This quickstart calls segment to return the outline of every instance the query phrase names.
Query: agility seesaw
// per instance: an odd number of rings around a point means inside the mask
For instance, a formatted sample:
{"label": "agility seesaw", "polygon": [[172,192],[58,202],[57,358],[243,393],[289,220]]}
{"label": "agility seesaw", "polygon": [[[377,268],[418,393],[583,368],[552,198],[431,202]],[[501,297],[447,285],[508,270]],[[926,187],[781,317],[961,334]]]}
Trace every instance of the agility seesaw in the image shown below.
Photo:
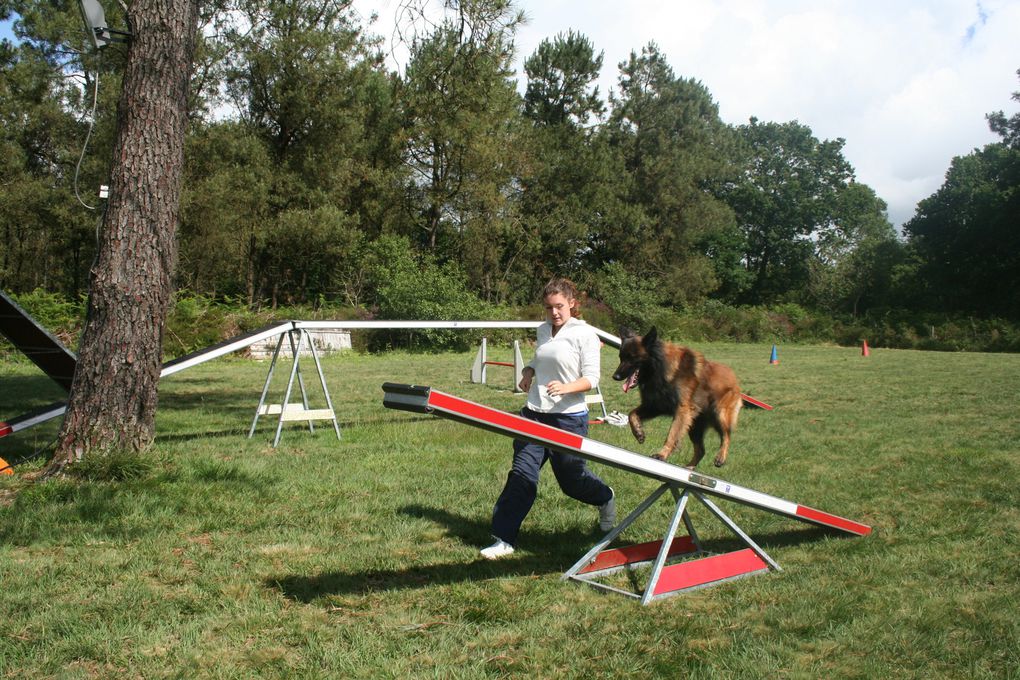
{"label": "agility seesaw", "polygon": [[[864,524],[734,484],[552,427],[423,386],[384,383],[384,407],[420,413],[427,413],[518,439],[522,439],[659,481],[660,485],[563,575],[564,580],[578,580],[597,587],[640,599],[643,605],[657,598],[769,570],[780,570],[779,566],[708,497],[713,496],[808,523],[858,536],[868,535],[872,528]],[[676,505],[664,540],[606,550],[608,546],[667,491],[671,491]],[[710,555],[704,550],[687,512],[689,498],[695,498],[748,547],[728,553]],[[650,563],[652,567],[646,587],[640,594],[622,590],[596,580],[619,570]],[[667,565],[667,560],[678,556],[694,559]],[[675,536],[682,520],[688,536]]]}

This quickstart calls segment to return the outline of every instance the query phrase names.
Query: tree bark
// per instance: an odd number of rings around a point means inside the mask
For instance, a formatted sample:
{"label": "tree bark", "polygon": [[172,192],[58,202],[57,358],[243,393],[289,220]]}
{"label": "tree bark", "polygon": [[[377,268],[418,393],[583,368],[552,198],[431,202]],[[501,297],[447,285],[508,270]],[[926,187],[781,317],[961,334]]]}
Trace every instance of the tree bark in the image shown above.
{"label": "tree bark", "polygon": [[157,385],[161,369],[163,329],[172,292],[172,278],[177,252],[176,243],[189,81],[196,40],[198,0],[134,0],[127,12],[131,37],[118,112],[118,124],[110,182],[110,199],[103,225],[96,264],[91,271],[88,307],[66,414],[49,470],[55,471],[86,456],[116,450],[142,451],[154,440]]}

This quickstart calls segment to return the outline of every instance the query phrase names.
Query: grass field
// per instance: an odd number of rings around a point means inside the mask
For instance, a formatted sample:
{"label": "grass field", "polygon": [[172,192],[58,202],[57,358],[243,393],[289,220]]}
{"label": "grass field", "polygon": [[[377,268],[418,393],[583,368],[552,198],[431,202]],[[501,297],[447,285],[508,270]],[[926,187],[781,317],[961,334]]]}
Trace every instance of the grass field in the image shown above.
{"label": "grass field", "polygon": [[[524,527],[518,552],[505,562],[482,562],[476,551],[488,542],[489,515],[510,463],[510,439],[457,424],[382,408],[380,385],[387,380],[425,384],[500,408],[517,409],[523,400],[510,392],[509,370],[493,369],[488,387],[467,383],[471,354],[346,354],[323,362],[344,433],[341,442],[323,425],[314,434],[288,425],[278,449],[271,448],[273,424],[265,420],[252,440],[245,437],[268,365],[244,360],[219,360],[167,379],[162,385],[158,439],[149,465],[125,460],[86,466],[91,479],[68,478],[27,486],[18,475],[0,482],[0,489],[21,489],[14,502],[0,510],[0,678],[165,677],[604,678],[1020,678],[1020,420],[1017,416],[1020,355],[949,354],[874,349],[867,359],[851,348],[780,346],[780,365],[768,365],[769,346],[701,345],[707,356],[733,365],[745,391],[777,407],[774,412],[743,411],[728,465],[718,472],[705,460],[702,472],[875,526],[868,538],[846,538],[784,518],[722,501],[725,509],[784,569],[640,606],[635,601],[558,578],[597,538],[594,509],[563,497],[547,469],[537,502]],[[0,365],[0,419],[61,397],[30,365]],[[599,466],[626,513],[656,485],[650,480]],[[591,437],[644,453],[657,451],[669,423],[652,420],[647,444],[638,447],[627,430],[595,425]],[[0,440],[0,457],[17,459],[54,435],[52,426]],[[637,542],[661,537],[673,505],[663,502],[627,537]],[[692,519],[708,544],[725,546],[729,536],[697,506]],[[637,400],[606,384],[609,407],[625,411]],[[611,350],[605,350],[603,376],[616,367]],[[273,386],[278,401],[284,375]]]}

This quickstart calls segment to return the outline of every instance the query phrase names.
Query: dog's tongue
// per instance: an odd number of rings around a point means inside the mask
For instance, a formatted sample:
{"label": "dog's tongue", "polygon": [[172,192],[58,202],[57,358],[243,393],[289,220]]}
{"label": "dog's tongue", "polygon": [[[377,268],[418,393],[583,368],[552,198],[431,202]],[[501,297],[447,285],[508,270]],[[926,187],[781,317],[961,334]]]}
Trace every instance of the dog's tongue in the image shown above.
{"label": "dog's tongue", "polygon": [[639,371],[635,370],[627,380],[622,384],[622,388],[623,392],[627,392],[637,384],[638,377]]}

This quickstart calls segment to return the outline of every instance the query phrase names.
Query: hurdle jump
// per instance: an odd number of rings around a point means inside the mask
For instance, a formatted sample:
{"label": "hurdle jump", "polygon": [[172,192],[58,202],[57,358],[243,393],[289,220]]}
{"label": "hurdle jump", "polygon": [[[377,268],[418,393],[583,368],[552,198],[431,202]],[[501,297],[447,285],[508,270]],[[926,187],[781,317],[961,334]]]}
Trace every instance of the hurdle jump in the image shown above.
{"label": "hurdle jump", "polygon": [[513,391],[517,393],[521,392],[519,385],[523,377],[524,361],[521,354],[519,341],[513,340],[513,362],[507,362],[493,361],[488,359],[487,352],[487,339],[483,336],[470,372],[470,379],[472,383],[486,384],[487,378],[487,366],[494,366],[509,367],[513,369]]}
{"label": "hurdle jump", "polygon": [[[562,580],[575,580],[638,599],[645,604],[662,597],[770,570],[780,571],[780,566],[708,497],[716,497],[804,522],[858,536],[867,536],[871,531],[871,526],[763,493],[552,427],[422,386],[384,383],[384,406],[394,409],[430,414],[511,437],[524,440],[657,480],[660,485],[562,576]],[[606,548],[669,490],[674,501],[674,512],[663,540],[611,549]],[[692,498],[700,503],[748,547],[724,554],[707,555],[686,510]],[[641,593],[628,592],[595,580],[618,571],[650,563],[652,567],[647,585]],[[668,559],[679,556],[692,559],[667,565]],[[681,522],[688,535],[676,537]]]}

